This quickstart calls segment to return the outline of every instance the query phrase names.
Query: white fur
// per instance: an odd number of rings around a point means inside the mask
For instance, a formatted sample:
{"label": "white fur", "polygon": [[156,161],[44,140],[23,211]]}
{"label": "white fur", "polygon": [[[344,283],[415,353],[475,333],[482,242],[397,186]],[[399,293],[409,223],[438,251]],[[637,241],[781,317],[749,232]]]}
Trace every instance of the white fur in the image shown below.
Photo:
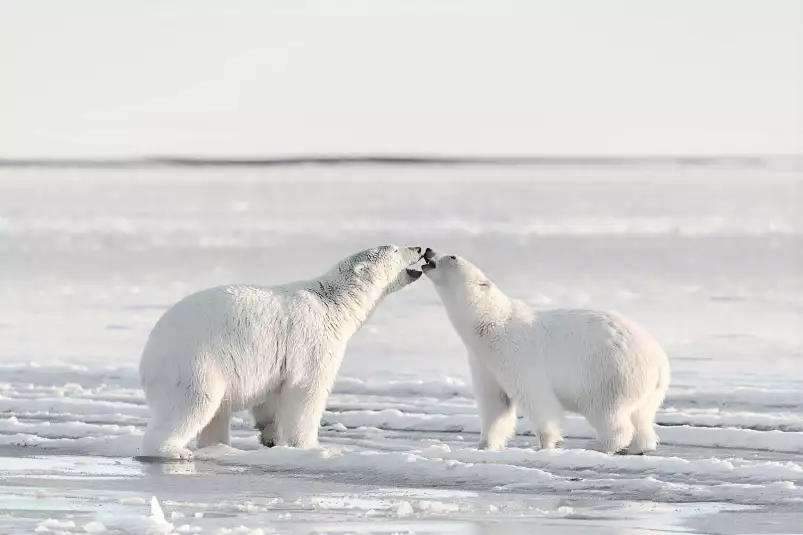
{"label": "white fur", "polygon": [[421,258],[421,248],[388,245],[361,252],[343,260],[327,273],[315,279],[271,287],[236,285],[207,289],[184,298],[168,310],[155,325],[144,348],[140,364],[140,378],[152,415],[143,439],[141,455],[177,459],[192,458],[185,446],[198,434],[198,447],[229,442],[230,417],[233,412],[251,409],[264,445],[284,444],[297,447],[316,447],[320,419],[349,340],[384,297],[417,279],[420,271],[406,269]]}
{"label": "white fur", "polygon": [[514,431],[516,417],[515,404],[519,405],[531,422],[543,449],[552,449],[561,439],[562,416],[565,410],[581,413],[596,430],[597,440],[590,447],[609,453],[621,452],[642,453],[656,449],[658,441],[653,427],[655,414],[664,400],[670,377],[668,358],[658,343],[639,325],[618,313],[587,310],[562,310],[536,311],[522,302],[508,297],[475,266],[460,257],[443,255],[428,249],[424,273],[433,281],[454,327],[466,346],[482,424],[480,449],[502,449]]}

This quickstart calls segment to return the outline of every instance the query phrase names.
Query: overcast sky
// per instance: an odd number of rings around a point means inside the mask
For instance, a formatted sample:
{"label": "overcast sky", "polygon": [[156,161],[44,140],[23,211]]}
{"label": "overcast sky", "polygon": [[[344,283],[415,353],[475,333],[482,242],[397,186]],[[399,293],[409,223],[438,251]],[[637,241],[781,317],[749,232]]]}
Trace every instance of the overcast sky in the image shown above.
{"label": "overcast sky", "polygon": [[142,155],[146,154],[269,155],[311,153],[609,154],[679,153],[690,154],[803,153],[803,0],[555,0],[551,1],[457,0],[220,1],[216,0],[0,0],[0,157]]}

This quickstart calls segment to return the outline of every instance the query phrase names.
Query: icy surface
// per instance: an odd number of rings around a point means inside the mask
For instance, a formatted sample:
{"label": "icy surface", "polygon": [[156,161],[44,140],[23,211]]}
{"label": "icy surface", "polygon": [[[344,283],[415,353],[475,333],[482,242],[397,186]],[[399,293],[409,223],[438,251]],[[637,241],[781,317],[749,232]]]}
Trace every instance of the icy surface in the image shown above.
{"label": "icy surface", "polygon": [[[0,533],[209,533],[232,534],[305,533],[633,533],[654,529],[727,533],[794,533],[803,525],[803,229],[803,182],[799,170],[649,167],[617,168],[436,168],[349,167],[293,169],[0,171]],[[201,450],[195,463],[147,464],[133,460],[149,412],[136,379],[138,355],[150,328],[166,307],[190,291],[225,282],[273,283],[317,275],[350,251],[382,243],[417,244],[458,252],[479,264],[503,289],[540,307],[582,306],[617,309],[638,319],[665,345],[672,361],[674,382],[658,418],[659,451],[651,456],[607,456],[583,449],[592,432],[582,417],[567,415],[564,449],[538,452],[527,421],[520,418],[517,437],[506,452],[476,450],[479,424],[463,349],[426,279],[389,298],[352,342],[322,423],[322,449],[311,451],[259,447],[247,413],[235,417],[232,447]]]}

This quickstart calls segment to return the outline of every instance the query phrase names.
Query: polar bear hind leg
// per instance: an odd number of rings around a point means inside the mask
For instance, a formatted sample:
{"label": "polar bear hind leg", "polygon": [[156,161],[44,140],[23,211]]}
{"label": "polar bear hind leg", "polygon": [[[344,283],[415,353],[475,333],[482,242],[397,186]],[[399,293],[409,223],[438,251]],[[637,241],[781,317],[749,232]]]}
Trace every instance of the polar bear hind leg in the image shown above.
{"label": "polar bear hind leg", "polygon": [[[192,460],[192,453],[185,446],[215,418],[221,403],[224,393],[222,388],[204,390],[197,388],[187,388],[182,396],[161,404],[156,400],[148,400],[152,414],[143,438],[140,457],[153,458],[153,457],[176,460]],[[220,437],[220,428],[224,419],[222,416],[206,436],[216,435]],[[228,416],[225,420],[228,427]]]}
{"label": "polar bear hind leg", "polygon": [[598,410],[586,415],[587,422],[595,429],[597,438],[589,443],[588,448],[610,454],[620,453],[626,450],[631,443],[635,432],[631,417],[631,409],[616,407],[608,410]]}
{"label": "polar bear hind leg", "polygon": [[655,417],[658,410],[664,401],[665,393],[662,388],[658,388],[646,398],[646,400],[633,411],[631,415],[631,420],[635,430],[633,439],[628,448],[628,454],[641,454],[657,450],[659,440],[654,428]]}

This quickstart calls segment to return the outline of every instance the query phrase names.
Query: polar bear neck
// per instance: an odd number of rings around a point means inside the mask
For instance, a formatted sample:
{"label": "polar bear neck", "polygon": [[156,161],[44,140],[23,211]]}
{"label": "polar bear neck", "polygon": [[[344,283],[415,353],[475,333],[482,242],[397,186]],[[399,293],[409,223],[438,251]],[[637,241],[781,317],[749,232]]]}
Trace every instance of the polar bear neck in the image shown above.
{"label": "polar bear neck", "polygon": [[451,322],[460,336],[464,339],[484,338],[505,325],[513,309],[513,302],[502,290],[488,280],[480,284],[473,282],[464,286],[436,286]]}
{"label": "polar bear neck", "polygon": [[309,287],[309,291],[319,298],[325,310],[325,324],[332,330],[348,337],[352,336],[370,317],[378,305],[389,292],[390,284],[370,283],[359,280],[345,280],[344,276],[328,274],[315,280]]}

